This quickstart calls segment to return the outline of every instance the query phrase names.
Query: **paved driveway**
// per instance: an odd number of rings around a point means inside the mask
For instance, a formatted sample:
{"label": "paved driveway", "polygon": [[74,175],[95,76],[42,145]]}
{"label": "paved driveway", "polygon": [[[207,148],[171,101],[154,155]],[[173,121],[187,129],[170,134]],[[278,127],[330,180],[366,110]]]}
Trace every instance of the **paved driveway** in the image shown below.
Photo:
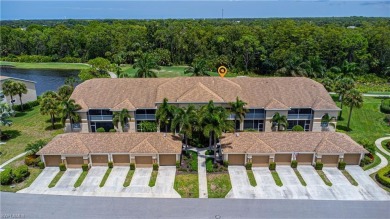
{"label": "paved driveway", "polygon": [[256,194],[256,198],[267,199],[281,199],[285,198],[283,194],[283,191],[280,187],[276,185],[274,180],[268,167],[253,167],[252,170],[257,183],[257,185],[255,189]]}
{"label": "paved driveway", "polygon": [[325,167],[324,166],[323,171],[332,183],[331,189],[337,200],[364,200],[364,197],[360,194],[359,189],[355,186],[353,186],[337,167]]}
{"label": "paved driveway", "polygon": [[365,199],[372,200],[390,200],[390,194],[378,186],[374,181],[361,167],[357,166],[354,166],[350,165],[352,166],[347,166],[346,169],[350,174],[358,183],[358,188],[360,192],[364,197]]}
{"label": "paved driveway", "polygon": [[109,176],[106,181],[105,185],[101,188],[100,189],[101,191],[106,193],[113,192],[120,192],[123,190],[124,190],[123,184],[125,180],[130,167],[126,166],[117,166],[113,167],[111,172]]}
{"label": "paved driveway", "polygon": [[277,166],[276,171],[277,171],[280,178],[283,183],[282,189],[283,189],[284,196],[291,199],[307,199],[311,197],[308,193],[305,188],[300,182],[293,169],[289,166]]}
{"label": "paved driveway", "polygon": [[333,193],[330,187],[326,185],[318,174],[315,170],[313,166],[307,165],[299,165],[297,169],[300,173],[302,177],[305,181],[307,185],[306,189],[312,199],[321,200],[333,200],[337,198],[333,195]]}
{"label": "paved driveway", "polygon": [[108,168],[109,167],[103,167],[97,166],[95,167],[91,167],[86,177],[80,187],[77,188],[77,193],[86,193],[84,192],[91,193],[95,192],[100,188],[99,186]]}
{"label": "paved driveway", "polygon": [[158,172],[156,183],[154,187],[152,189],[152,193],[153,197],[162,197],[177,198],[182,197],[178,194],[174,188],[174,184],[176,172],[176,167],[174,166],[160,166]]}
{"label": "paved driveway", "polygon": [[55,187],[51,189],[50,190],[58,192],[57,194],[61,194],[61,192],[68,192],[73,191],[75,190],[74,185],[78,178],[82,172],[82,169],[80,168],[74,169],[68,168],[70,169],[67,169],[61,178],[57,183]]}
{"label": "paved driveway", "polygon": [[232,189],[227,196],[229,198],[256,198],[255,194],[254,187],[251,186],[248,178],[246,170],[244,166],[229,166],[228,169],[229,174],[232,186]]}
{"label": "paved driveway", "polygon": [[127,195],[134,197],[150,197],[151,191],[151,187],[148,186],[150,179],[152,171],[152,168],[136,168],[135,172],[134,172],[130,185],[123,191],[128,194],[124,194]]}
{"label": "paved driveway", "polygon": [[57,167],[46,167],[35,180],[28,188],[21,190],[18,192],[27,193],[43,193],[47,190],[49,185],[52,180],[56,175],[59,171],[59,168]]}

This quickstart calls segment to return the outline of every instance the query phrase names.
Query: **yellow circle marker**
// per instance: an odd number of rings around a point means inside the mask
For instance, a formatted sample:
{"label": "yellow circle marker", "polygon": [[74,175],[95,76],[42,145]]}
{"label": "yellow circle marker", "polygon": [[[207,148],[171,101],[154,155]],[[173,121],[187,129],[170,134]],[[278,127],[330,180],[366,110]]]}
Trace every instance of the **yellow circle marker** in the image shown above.
{"label": "yellow circle marker", "polygon": [[218,74],[221,75],[219,76],[223,78],[227,73],[227,68],[224,66],[220,66],[218,69]]}

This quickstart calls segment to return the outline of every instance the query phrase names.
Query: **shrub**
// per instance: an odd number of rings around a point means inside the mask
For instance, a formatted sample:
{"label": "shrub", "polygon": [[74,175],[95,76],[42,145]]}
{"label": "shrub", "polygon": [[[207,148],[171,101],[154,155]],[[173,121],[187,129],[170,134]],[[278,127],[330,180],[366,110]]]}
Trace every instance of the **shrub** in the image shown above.
{"label": "shrub", "polygon": [[156,163],[154,163],[153,166],[153,171],[158,171],[159,167],[160,166]]}
{"label": "shrub", "polygon": [[223,162],[223,166],[227,168],[229,166],[229,162],[226,160],[224,161]]}
{"label": "shrub", "polygon": [[39,140],[38,140],[32,143],[27,144],[26,148],[25,146],[25,151],[30,153],[30,154],[34,155],[43,147],[47,144],[47,142],[41,139]]}
{"label": "shrub", "polygon": [[82,170],[84,171],[88,171],[89,167],[88,164],[82,164]]}
{"label": "shrub", "polygon": [[252,163],[250,162],[248,162],[245,164],[246,170],[251,170],[252,168]]}
{"label": "shrub", "polygon": [[113,168],[113,162],[109,161],[111,162],[108,162],[108,166],[109,168]]}
{"label": "shrub", "polygon": [[386,100],[382,100],[382,102],[380,106],[380,111],[386,114],[390,114],[390,99],[384,99]]}
{"label": "shrub", "polygon": [[81,58],[78,58],[66,56],[67,57],[62,58],[58,60],[59,62],[70,63],[80,63],[82,62]]}
{"label": "shrub", "polygon": [[135,170],[135,164],[134,163],[130,163],[130,170]]}
{"label": "shrub", "polygon": [[103,127],[99,127],[101,128],[96,129],[96,132],[105,132],[105,129]]}
{"label": "shrub", "polygon": [[7,185],[11,184],[13,180],[13,175],[12,170],[11,168],[7,168],[1,172],[0,173],[0,181],[1,185]]}
{"label": "shrub", "polygon": [[366,139],[359,141],[358,143],[362,145],[367,151],[369,151],[370,154],[374,155],[376,151],[376,147],[375,144]]}
{"label": "shrub", "polygon": [[176,168],[179,169],[181,165],[180,166],[180,161],[176,161]]}
{"label": "shrub", "polygon": [[25,158],[25,159],[24,163],[28,166],[31,166],[35,164],[36,159],[35,155],[27,155]]}
{"label": "shrub", "polygon": [[291,163],[291,167],[293,168],[297,168],[298,164],[297,160],[292,160]]}
{"label": "shrub", "polygon": [[59,166],[60,171],[66,171],[66,167],[64,163],[60,163]]}
{"label": "shrub", "polygon": [[294,127],[293,125],[292,131],[304,131],[304,128],[303,127],[299,125],[295,125]]}
{"label": "shrub", "polygon": [[369,164],[373,162],[371,158],[367,156],[363,156],[365,157],[361,160],[360,165],[362,167]]}
{"label": "shrub", "polygon": [[321,162],[316,162],[315,165],[315,169],[318,170],[322,170],[323,166],[323,163]]}
{"label": "shrub", "polygon": [[[34,107],[39,105],[39,101],[37,100],[33,101],[31,101],[23,104],[23,109],[25,110],[29,110],[33,108]],[[22,109],[21,105],[19,104],[20,105],[15,105],[13,109],[16,111],[21,111]]]}
{"label": "shrub", "polygon": [[18,167],[13,171],[14,177],[14,181],[17,182],[22,182],[25,178],[29,176],[30,172],[29,173],[28,167],[27,165],[23,165]]}
{"label": "shrub", "polygon": [[269,165],[269,170],[271,170],[271,171],[276,169],[276,163],[275,162],[271,162]]}
{"label": "shrub", "polygon": [[207,158],[206,161],[206,172],[213,172],[213,168],[214,170],[213,165],[213,159],[211,158]]}
{"label": "shrub", "polygon": [[386,146],[390,151],[390,142],[389,140],[386,144]]}
{"label": "shrub", "polygon": [[191,171],[198,171],[198,154],[196,152],[188,151],[187,154],[188,152],[191,157],[191,159],[189,163],[189,167]]}
{"label": "shrub", "polygon": [[43,163],[42,161],[38,163],[38,165],[40,169],[44,169],[45,167],[44,161]]}
{"label": "shrub", "polygon": [[390,188],[390,180],[389,176],[390,172],[390,166],[387,166],[383,168],[378,171],[375,177],[377,181],[381,183],[383,185],[389,188]]}
{"label": "shrub", "polygon": [[338,169],[341,170],[345,170],[346,164],[346,163],[342,161],[338,163]]}
{"label": "shrub", "polygon": [[114,129],[110,129],[109,132],[116,132],[116,130]]}

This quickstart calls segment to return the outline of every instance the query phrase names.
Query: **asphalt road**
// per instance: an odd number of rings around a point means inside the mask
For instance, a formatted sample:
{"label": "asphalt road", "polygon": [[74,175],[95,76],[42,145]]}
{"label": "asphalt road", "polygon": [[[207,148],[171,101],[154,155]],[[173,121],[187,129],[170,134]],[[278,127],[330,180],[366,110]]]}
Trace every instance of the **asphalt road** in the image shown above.
{"label": "asphalt road", "polygon": [[91,197],[71,196],[61,196],[6,193],[0,193],[1,213],[1,218],[95,218],[93,219],[102,218],[215,218],[219,219],[232,218],[355,218],[368,218],[372,219],[377,218],[389,218],[390,212],[390,201],[325,201],[303,200],[258,200],[236,199],[163,199],[129,198]]}

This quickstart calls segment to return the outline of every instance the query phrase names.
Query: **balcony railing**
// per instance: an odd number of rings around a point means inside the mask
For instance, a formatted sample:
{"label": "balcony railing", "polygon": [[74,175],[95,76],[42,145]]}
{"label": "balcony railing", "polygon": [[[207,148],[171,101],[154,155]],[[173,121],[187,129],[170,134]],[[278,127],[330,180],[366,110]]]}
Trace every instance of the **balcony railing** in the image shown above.
{"label": "balcony railing", "polygon": [[112,121],[112,117],[114,116],[111,115],[90,115],[89,118],[90,121]]}
{"label": "balcony railing", "polygon": [[245,119],[263,119],[265,118],[265,114],[263,113],[247,113],[245,117]]}
{"label": "balcony railing", "polygon": [[310,114],[288,114],[288,119],[295,120],[308,120],[312,119],[312,115]]}
{"label": "balcony railing", "polygon": [[156,119],[155,114],[137,114],[139,115],[135,115],[135,119],[138,120],[154,120]]}

